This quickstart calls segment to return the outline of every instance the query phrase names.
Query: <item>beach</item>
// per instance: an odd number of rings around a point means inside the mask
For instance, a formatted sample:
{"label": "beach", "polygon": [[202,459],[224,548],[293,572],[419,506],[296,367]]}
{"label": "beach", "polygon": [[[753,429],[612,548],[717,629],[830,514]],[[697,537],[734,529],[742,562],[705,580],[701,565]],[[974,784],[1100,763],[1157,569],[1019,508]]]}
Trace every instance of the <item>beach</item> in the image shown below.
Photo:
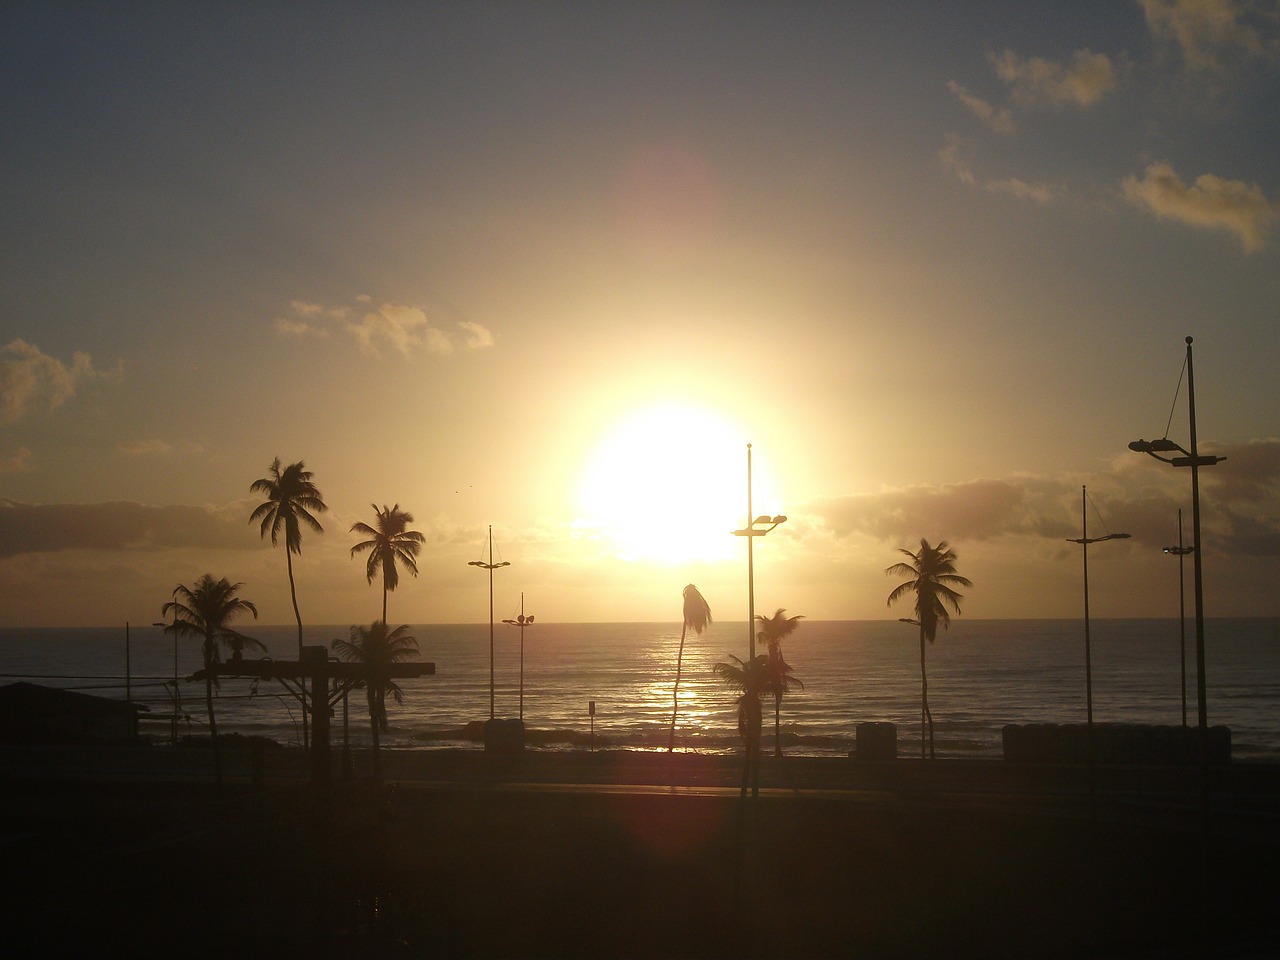
{"label": "beach", "polygon": [[[319,788],[300,776],[266,776],[258,783],[234,755],[221,791],[204,774],[129,769],[122,756],[91,774],[13,756],[3,767],[8,861],[19,890],[6,901],[7,925],[30,954],[167,956],[468,957],[1150,957],[1266,957],[1280,938],[1274,911],[1280,864],[1276,801],[1280,767],[1234,763],[1211,772],[1210,818],[1204,819],[1197,769],[1100,767],[1091,781],[1085,768],[911,758],[869,765],[846,758],[765,758],[759,798],[739,799],[740,758],[691,754],[536,753],[501,760],[478,751],[393,751],[385,755],[381,782],[366,775],[369,756],[357,755],[352,776]],[[305,768],[273,757],[267,769]]]}

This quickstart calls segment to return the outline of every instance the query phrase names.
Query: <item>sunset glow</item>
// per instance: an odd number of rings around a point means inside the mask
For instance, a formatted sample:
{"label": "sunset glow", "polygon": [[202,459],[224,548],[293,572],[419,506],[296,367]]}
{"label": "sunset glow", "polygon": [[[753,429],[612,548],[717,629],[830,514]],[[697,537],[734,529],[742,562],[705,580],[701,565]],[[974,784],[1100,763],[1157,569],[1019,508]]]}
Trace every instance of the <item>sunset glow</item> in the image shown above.
{"label": "sunset glow", "polygon": [[320,18],[306,5],[4,5],[3,267],[0,282],[0,605],[12,626],[150,622],[175,587],[208,572],[241,583],[266,624],[296,620],[285,556],[249,526],[250,485],[275,460],[305,463],[329,507],[289,560],[303,622],[355,624],[382,611],[347,535],[373,504],[400,504],[424,538],[417,577],[402,579],[387,608],[409,623],[474,622],[488,611],[487,581],[466,575],[490,528],[508,569],[495,582],[495,604],[510,612],[524,592],[545,622],[668,617],[682,585],[695,580],[716,606],[746,616],[746,444],[753,448],[753,512],[791,518],[755,550],[758,593],[809,618],[885,618],[883,569],[922,537],[950,542],[974,585],[964,614],[988,618],[1074,616],[1078,610],[1079,491],[1085,484],[1107,523],[1134,535],[1102,556],[1093,602],[1100,616],[1161,616],[1177,610],[1178,583],[1164,553],[1190,500],[1186,473],[1127,450],[1139,436],[1189,444],[1184,337],[1195,336],[1200,448],[1225,460],[1202,476],[1206,607],[1212,615],[1271,615],[1280,569],[1280,425],[1273,397],[1280,352],[1274,331],[1280,292],[1280,23],[1274,0],[1119,0],[1040,15],[1025,5],[692,3],[516,4],[332,4]]}
{"label": "sunset glow", "polygon": [[736,545],[729,533],[745,514],[745,445],[740,430],[725,419],[705,409],[683,404],[664,404],[637,411],[618,422],[597,446],[581,478],[580,501],[589,528],[599,531],[619,557],[668,565],[726,559],[734,555]]}

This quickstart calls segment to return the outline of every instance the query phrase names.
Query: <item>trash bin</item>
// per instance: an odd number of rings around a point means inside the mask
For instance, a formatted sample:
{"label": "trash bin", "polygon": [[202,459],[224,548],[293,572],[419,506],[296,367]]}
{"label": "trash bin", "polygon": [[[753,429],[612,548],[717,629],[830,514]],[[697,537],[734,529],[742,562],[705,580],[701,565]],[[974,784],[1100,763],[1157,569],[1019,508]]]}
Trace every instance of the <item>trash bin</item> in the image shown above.
{"label": "trash bin", "polygon": [[864,722],[856,725],[855,760],[862,762],[877,762],[895,760],[897,756],[896,739],[896,724],[889,722]]}

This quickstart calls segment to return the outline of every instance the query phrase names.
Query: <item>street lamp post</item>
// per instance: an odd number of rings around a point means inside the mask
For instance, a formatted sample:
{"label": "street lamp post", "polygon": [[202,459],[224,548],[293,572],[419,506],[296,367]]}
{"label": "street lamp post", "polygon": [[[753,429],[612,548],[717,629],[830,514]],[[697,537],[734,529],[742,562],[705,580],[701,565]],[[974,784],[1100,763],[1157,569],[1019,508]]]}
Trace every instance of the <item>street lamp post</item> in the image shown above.
{"label": "street lamp post", "polygon": [[493,570],[510,565],[507,561],[493,563],[492,540],[492,528],[490,524],[488,535],[488,561],[470,561],[468,565],[486,569],[489,574],[489,652],[490,700],[490,720],[495,719],[494,641],[493,596]]}
{"label": "street lamp post", "polygon": [[1082,546],[1083,561],[1084,619],[1086,681],[1086,729],[1091,798],[1093,794],[1093,776],[1095,757],[1093,723],[1091,668],[1091,650],[1089,600],[1088,548],[1090,544],[1112,540],[1130,538],[1130,533],[1110,533],[1100,537],[1090,538],[1087,533],[1087,489],[1082,485],[1082,538],[1068,538],[1068,542],[1078,543]]}
{"label": "street lamp post", "polygon": [[733,531],[733,535],[747,538],[748,556],[748,574],[749,616],[747,625],[749,637],[749,663],[755,659],[755,624],[753,542],[755,537],[762,537],[787,520],[785,515],[768,516],[764,515],[752,519],[752,463],[751,444],[747,443],[747,525],[742,529]]}
{"label": "street lamp post", "polygon": [[[747,625],[749,642],[748,649],[749,655],[746,665],[746,674],[749,678],[753,673],[756,654],[753,543],[755,537],[763,537],[788,519],[785,515],[768,516],[762,515],[753,519],[752,490],[752,463],[751,444],[747,443],[747,523],[744,528],[733,531],[734,536],[746,537],[748,550],[748,592],[749,608]],[[746,747],[746,758],[742,791],[744,798],[748,777],[752,782],[752,795],[758,797],[758,758],[752,758],[752,746],[748,740]],[[752,691],[744,689],[744,695],[753,695]]]}
{"label": "street lamp post", "polygon": [[1180,655],[1181,693],[1181,723],[1183,728],[1187,728],[1187,709],[1185,627],[1185,593],[1184,556],[1195,552],[1193,547],[1183,545],[1182,509],[1178,509],[1178,527],[1179,537],[1177,546],[1165,547],[1162,552],[1179,557]]}
{"label": "street lamp post", "polygon": [[[1129,444],[1129,449],[1146,454],[1176,467],[1189,467],[1191,471],[1193,538],[1192,543],[1196,644],[1198,733],[1202,760],[1207,746],[1207,703],[1205,673],[1204,623],[1200,507],[1198,469],[1202,466],[1212,466],[1227,458],[1216,456],[1199,456],[1198,451],[1196,421],[1192,348],[1193,338],[1188,336],[1185,340],[1190,434],[1190,451],[1166,437],[1151,441],[1140,439]],[[1183,456],[1161,456],[1176,452]]]}
{"label": "street lamp post", "polygon": [[521,612],[516,619],[503,619],[503,624],[516,625],[520,626],[520,680],[519,713],[520,719],[523,720],[524,661],[524,628],[534,622],[534,615],[526,616],[524,612],[524,595],[522,591],[521,596]]}
{"label": "street lamp post", "polygon": [[[172,742],[176,747],[178,736],[179,697],[178,672],[178,648],[177,613],[175,609],[172,629],[174,650],[173,663],[173,690],[172,694],[173,706],[171,729]],[[168,630],[170,626],[162,622],[154,622],[153,626]]]}

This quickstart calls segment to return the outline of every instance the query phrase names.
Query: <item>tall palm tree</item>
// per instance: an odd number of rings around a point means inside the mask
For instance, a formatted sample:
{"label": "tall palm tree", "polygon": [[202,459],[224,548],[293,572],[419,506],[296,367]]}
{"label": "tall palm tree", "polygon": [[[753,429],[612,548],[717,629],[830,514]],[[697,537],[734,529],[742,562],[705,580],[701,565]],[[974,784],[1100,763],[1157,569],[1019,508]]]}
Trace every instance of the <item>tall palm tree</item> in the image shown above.
{"label": "tall palm tree", "polygon": [[767,684],[768,690],[773,694],[775,709],[775,757],[782,757],[780,731],[780,706],[785,692],[797,686],[803,689],[803,683],[794,675],[791,667],[783,658],[781,646],[782,640],[794,633],[804,615],[785,617],[785,608],[778,608],[772,617],[757,615],[756,619],[760,627],[756,638],[767,645],[769,662]]}
{"label": "tall palm tree", "polygon": [[768,657],[762,653],[747,663],[733,655],[729,655],[729,662],[717,662],[713,668],[715,675],[731,688],[740,693],[737,701],[738,729],[745,745],[744,768],[741,796],[745,797],[749,780],[752,784],[753,795],[758,795],[758,768],[762,721],[761,697],[766,693],[768,678]]}
{"label": "tall palm tree", "polygon": [[683,650],[688,629],[692,628],[697,636],[712,622],[711,612],[707,602],[693,584],[687,584],[683,591],[683,623],[678,653],[676,678],[673,693],[673,713],[669,743],[669,752],[673,752],[676,721],[678,709],[678,688],[681,676]]}
{"label": "tall palm tree", "polygon": [[260,534],[263,538],[270,532],[272,546],[277,545],[280,531],[284,530],[288,573],[292,604],[297,624],[299,659],[302,655],[302,622],[298,605],[291,558],[294,553],[300,554],[301,526],[305,524],[318,534],[324,529],[311,513],[328,510],[321,493],[312,480],[313,474],[306,470],[302,460],[282,468],[278,457],[270,464],[268,476],[254,481],[250,487],[251,492],[265,493],[267,499],[251,512],[250,523],[261,521]]}
{"label": "tall palm tree", "polygon": [[221,767],[217,736],[216,717],[213,707],[214,665],[219,662],[218,643],[226,645],[237,660],[246,645],[265,649],[260,642],[231,628],[230,624],[246,612],[257,618],[257,608],[251,601],[235,596],[242,583],[231,583],[225,578],[217,580],[205,573],[191,588],[180,583],[173,591],[173,599],[162,606],[162,615],[173,621],[165,630],[184,635],[201,636],[205,680],[207,713],[214,759],[215,781],[221,787]]}
{"label": "tall palm tree", "polygon": [[405,529],[415,519],[406,511],[401,511],[398,504],[380,509],[372,503],[376,519],[376,528],[362,522],[355,523],[351,528],[351,532],[371,537],[351,547],[351,556],[365,551],[369,552],[366,571],[368,582],[372,583],[376,573],[381,570],[383,582],[382,621],[387,621],[387,594],[396,589],[399,582],[398,561],[416,577],[418,573],[416,558],[425,539],[421,533]]}
{"label": "tall palm tree", "polygon": [[343,660],[365,664],[368,669],[367,679],[364,683],[370,717],[375,777],[380,777],[380,734],[389,730],[385,699],[389,691],[398,704],[403,701],[403,691],[390,677],[388,669],[392,664],[406,660],[418,654],[417,639],[407,634],[409,626],[403,625],[389,631],[385,621],[375,621],[369,627],[351,626],[349,640],[335,639],[331,645]]}
{"label": "tall palm tree", "polygon": [[910,558],[910,562],[898,562],[885,570],[887,576],[905,576],[909,578],[892,590],[887,599],[888,606],[909,593],[915,594],[914,621],[919,626],[922,687],[922,725],[921,756],[924,757],[926,728],[930,758],[934,757],[933,723],[927,700],[928,684],[925,664],[926,641],[933,644],[938,626],[949,627],[950,619],[948,607],[957,614],[961,613],[959,602],[963,595],[955,591],[954,586],[971,587],[971,581],[955,572],[956,555],[944,540],[933,547],[922,537],[919,551],[915,553],[900,547],[899,552]]}

